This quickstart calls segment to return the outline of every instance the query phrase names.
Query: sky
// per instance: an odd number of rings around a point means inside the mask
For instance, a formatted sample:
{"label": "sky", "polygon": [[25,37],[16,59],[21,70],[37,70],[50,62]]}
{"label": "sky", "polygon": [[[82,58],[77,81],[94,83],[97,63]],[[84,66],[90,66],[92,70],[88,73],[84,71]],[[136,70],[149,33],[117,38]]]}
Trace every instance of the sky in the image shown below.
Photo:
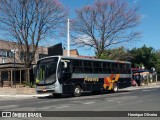
{"label": "sky", "polygon": [[[142,32],[142,36],[139,40],[128,45],[124,45],[125,48],[128,49],[132,49],[133,47],[137,47],[137,48],[141,47],[145,44],[148,47],[152,47],[156,50],[159,50],[160,48],[160,0],[128,0],[128,1],[132,7],[132,5],[140,6],[138,13],[138,14],[142,16],[139,27],[134,28],[138,31]],[[58,0],[67,8],[69,8],[69,14],[70,12],[69,19],[75,18],[74,17],[76,16],[75,11],[75,9],[80,8],[84,7],[82,6],[93,4],[95,0]],[[53,45],[60,42],[63,42],[63,46],[66,47],[67,41],[67,37],[63,37],[65,38],[49,38],[49,41],[51,42],[45,42],[47,43],[42,45]],[[94,51],[93,49],[89,49],[85,50],[84,48],[78,48],[75,46],[71,46],[71,49],[78,49],[79,54],[81,55],[92,56],[94,55]],[[67,26],[67,23],[66,24]],[[66,33],[67,35],[67,32]]]}
{"label": "sky", "polygon": [[[131,6],[134,5],[135,5],[140,7],[138,13],[139,14],[142,16],[139,26],[135,28],[138,31],[142,32],[142,36],[141,37],[138,41],[134,42],[131,44],[126,48],[126,44],[124,47],[127,49],[132,49],[133,47],[137,47],[137,48],[141,47],[145,44],[148,47],[152,47],[156,50],[160,49],[160,0],[128,0]],[[86,5],[93,4],[94,0],[60,0],[62,3],[70,9],[70,18],[74,18],[75,16],[75,10],[76,8],[80,8]],[[80,55],[94,55],[94,51],[92,50],[84,50],[84,48],[78,48],[78,51]],[[75,47],[71,47],[72,49],[77,48]]]}
{"label": "sky", "polygon": [[141,23],[140,24],[137,28],[138,30],[142,31],[142,38],[138,41],[140,42],[136,42],[136,44],[132,46],[142,47],[145,43],[147,47],[152,47],[156,50],[160,49],[160,13],[159,15],[160,9],[160,0],[129,0],[134,2],[132,3],[135,4],[136,4],[140,6],[139,13],[141,15],[142,15]]}

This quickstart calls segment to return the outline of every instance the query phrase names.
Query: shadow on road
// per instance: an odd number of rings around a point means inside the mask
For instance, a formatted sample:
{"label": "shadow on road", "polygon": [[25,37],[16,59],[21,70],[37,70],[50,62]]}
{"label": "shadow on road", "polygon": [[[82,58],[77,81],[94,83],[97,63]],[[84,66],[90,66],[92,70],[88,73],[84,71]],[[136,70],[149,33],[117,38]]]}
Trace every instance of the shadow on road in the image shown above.
{"label": "shadow on road", "polygon": [[[71,97],[75,98],[73,95],[69,94],[63,94],[60,96],[56,96],[52,95],[46,96],[38,97],[38,99],[58,99],[69,98],[73,98]],[[85,93],[81,93],[83,94],[79,97],[85,97],[99,95],[104,95],[107,94],[105,95],[110,94],[115,94],[115,93],[108,92],[94,93],[89,92]],[[125,93],[130,92],[132,91],[124,90],[122,91],[118,91],[116,94],[121,93]]]}

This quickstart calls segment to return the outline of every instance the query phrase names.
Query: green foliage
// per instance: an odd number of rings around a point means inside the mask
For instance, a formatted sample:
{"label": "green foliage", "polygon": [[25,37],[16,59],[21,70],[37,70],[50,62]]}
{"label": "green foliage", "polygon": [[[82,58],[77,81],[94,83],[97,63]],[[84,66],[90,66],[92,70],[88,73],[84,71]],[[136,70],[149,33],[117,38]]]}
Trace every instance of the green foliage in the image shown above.
{"label": "green foliage", "polygon": [[157,61],[154,67],[155,67],[156,70],[159,75],[160,73],[160,51],[156,51],[155,53],[157,60]]}
{"label": "green foliage", "polygon": [[29,87],[34,88],[35,86],[35,84],[31,83],[28,81],[24,81],[22,84],[27,87]]}
{"label": "green foliage", "polygon": [[155,50],[151,47],[147,47],[144,45],[143,47],[139,48],[134,48],[128,52],[132,55],[132,59],[130,60],[134,68],[135,67],[141,67],[142,65],[147,69],[151,69],[151,68],[156,66],[157,61],[157,57],[155,53]]}
{"label": "green foliage", "polygon": [[[105,59],[116,60],[127,61],[130,57],[131,55],[123,48],[125,47],[119,47],[121,48],[116,48],[112,49],[104,50],[105,51],[101,54],[100,59]],[[98,56],[97,53],[96,56]]]}
{"label": "green foliage", "polygon": [[155,51],[152,47],[148,47],[144,45],[140,48],[134,48],[130,50],[125,50],[124,47],[116,48],[112,49],[104,50],[100,58],[103,59],[117,60],[124,61],[130,61],[132,63],[132,67],[140,67],[144,66],[147,69],[151,69],[153,67],[156,69],[157,73],[160,73],[160,49],[159,51]]}

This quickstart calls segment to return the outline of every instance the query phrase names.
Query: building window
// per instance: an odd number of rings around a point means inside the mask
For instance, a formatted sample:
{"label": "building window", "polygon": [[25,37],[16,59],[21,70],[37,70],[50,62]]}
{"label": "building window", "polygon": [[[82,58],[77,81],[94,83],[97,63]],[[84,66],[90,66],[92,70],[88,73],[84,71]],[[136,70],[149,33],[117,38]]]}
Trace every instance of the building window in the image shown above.
{"label": "building window", "polygon": [[1,74],[2,81],[7,81],[8,79],[8,72],[7,71],[3,71]]}
{"label": "building window", "polygon": [[39,59],[43,58],[47,56],[46,54],[39,54]]}
{"label": "building window", "polygon": [[14,57],[14,53],[11,51],[7,51],[7,57],[12,58]]}
{"label": "building window", "polygon": [[[24,52],[20,52],[20,59],[24,59],[26,55]],[[29,53],[29,57],[30,61],[33,55],[33,53]]]}
{"label": "building window", "polygon": [[20,52],[20,59],[24,59],[24,53],[22,52]]}
{"label": "building window", "polygon": [[31,60],[33,56],[33,53],[29,53],[29,59]]}
{"label": "building window", "polygon": [[0,49],[0,57],[7,57],[7,51],[2,49]]}
{"label": "building window", "polygon": [[0,49],[0,57],[6,57],[13,58],[14,55],[12,51],[10,50],[6,50]]}
{"label": "building window", "polygon": [[2,58],[2,63],[5,63],[5,59],[7,58],[3,57]]}

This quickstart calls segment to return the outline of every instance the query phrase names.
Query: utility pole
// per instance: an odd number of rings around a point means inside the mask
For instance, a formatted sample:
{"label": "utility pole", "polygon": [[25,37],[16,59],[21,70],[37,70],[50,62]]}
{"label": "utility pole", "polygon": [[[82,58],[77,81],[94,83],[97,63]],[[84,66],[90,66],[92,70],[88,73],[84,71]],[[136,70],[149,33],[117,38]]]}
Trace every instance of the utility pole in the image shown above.
{"label": "utility pole", "polygon": [[16,75],[15,66],[15,58],[16,50],[11,50],[12,53],[13,51],[14,57],[14,78],[13,82],[16,89],[16,78],[15,73]]}
{"label": "utility pole", "polygon": [[16,52],[14,50],[14,84],[16,89],[16,78],[15,73],[16,75],[15,66],[15,54]]}
{"label": "utility pole", "polygon": [[67,55],[70,56],[70,20],[68,18],[67,23]]}

